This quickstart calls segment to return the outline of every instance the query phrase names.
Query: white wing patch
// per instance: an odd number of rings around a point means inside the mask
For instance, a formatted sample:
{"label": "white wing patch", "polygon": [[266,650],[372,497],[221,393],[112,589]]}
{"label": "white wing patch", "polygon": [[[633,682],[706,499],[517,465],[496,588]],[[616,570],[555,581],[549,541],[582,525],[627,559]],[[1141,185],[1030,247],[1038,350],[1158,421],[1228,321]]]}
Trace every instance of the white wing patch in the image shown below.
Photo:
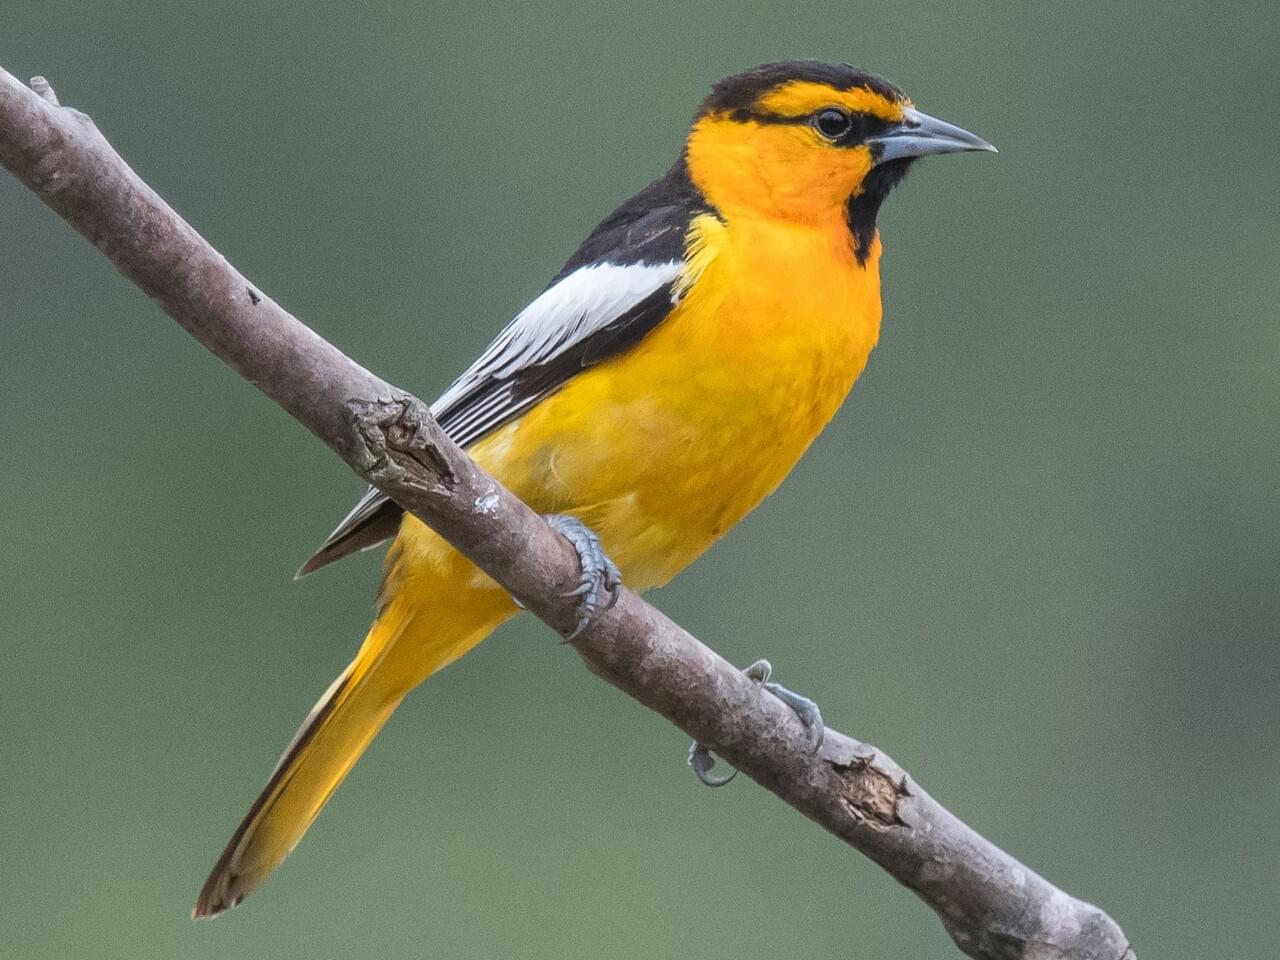
{"label": "white wing patch", "polygon": [[[487,381],[507,379],[527,367],[543,364],[612,323],[664,285],[675,280],[685,266],[681,260],[654,264],[627,264],[595,263],[577,269],[538,296],[508,324],[474,363],[432,404],[432,414],[442,417],[469,394]],[[502,392],[483,399],[470,414],[480,420],[503,405]]]}
{"label": "white wing patch", "polygon": [[[667,286],[677,280],[686,266],[681,259],[655,263],[615,264],[601,261],[578,268],[546,290],[512,320],[477,359],[430,407],[452,440],[465,447],[536,404],[559,385],[555,377],[539,385],[518,387],[519,373],[551,363],[595,334],[601,333]],[[395,506],[388,515],[388,499],[372,486],[297,575],[301,576],[357,548],[369,549],[393,534],[400,512]],[[680,293],[671,293],[672,305],[680,299]],[[363,540],[353,539],[364,531]]]}

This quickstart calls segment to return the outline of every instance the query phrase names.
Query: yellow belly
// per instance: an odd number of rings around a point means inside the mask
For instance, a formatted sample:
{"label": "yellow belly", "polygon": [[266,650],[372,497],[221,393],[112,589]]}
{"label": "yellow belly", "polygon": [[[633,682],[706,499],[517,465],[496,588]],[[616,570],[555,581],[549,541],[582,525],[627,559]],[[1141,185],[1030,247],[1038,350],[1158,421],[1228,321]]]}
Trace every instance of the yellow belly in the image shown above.
{"label": "yellow belly", "polygon": [[713,220],[707,227],[711,257],[688,293],[670,316],[630,352],[586,371],[521,418],[474,445],[472,453],[479,463],[540,512],[572,513],[596,530],[630,586],[639,590],[667,582],[775,489],[843,401],[877,340],[881,311],[876,250],[864,267],[853,262],[844,232],[774,223],[735,224],[732,232]]}

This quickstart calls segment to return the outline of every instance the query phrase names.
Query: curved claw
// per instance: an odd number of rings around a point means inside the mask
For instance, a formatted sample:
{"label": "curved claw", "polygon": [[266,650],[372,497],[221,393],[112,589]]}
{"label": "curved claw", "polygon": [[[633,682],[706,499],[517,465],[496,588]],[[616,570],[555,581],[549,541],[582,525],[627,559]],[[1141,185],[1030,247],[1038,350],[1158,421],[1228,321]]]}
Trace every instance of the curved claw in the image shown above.
{"label": "curved claw", "polygon": [[691,743],[689,751],[688,762],[698,780],[706,786],[714,788],[724,786],[734,779],[739,771],[734,767],[727,776],[718,776],[711,773],[711,769],[715,766],[716,760],[707,746],[695,740]]}
{"label": "curved claw", "polygon": [[598,536],[578,519],[568,515],[553,514],[543,517],[553,528],[568,540],[578,554],[581,572],[578,586],[562,595],[563,598],[579,598],[576,608],[577,620],[575,628],[566,638],[566,642],[576,639],[597,616],[610,608],[617,602],[622,584],[619,570],[605,552]]}
{"label": "curved claw", "polygon": [[[772,665],[767,659],[758,659],[743,671],[746,676],[792,709],[797,715],[809,735],[809,754],[815,754],[821,748],[825,734],[825,726],[818,705],[812,700],[771,681]],[[690,747],[688,761],[699,781],[708,787],[721,787],[731,781],[738,772],[736,768],[728,776],[720,777],[710,773],[716,762],[708,746],[698,741],[693,741]]]}
{"label": "curved claw", "polygon": [[757,660],[743,670],[743,672],[749,679],[765,685],[771,678],[773,669],[770,661],[766,659],[762,658]]}

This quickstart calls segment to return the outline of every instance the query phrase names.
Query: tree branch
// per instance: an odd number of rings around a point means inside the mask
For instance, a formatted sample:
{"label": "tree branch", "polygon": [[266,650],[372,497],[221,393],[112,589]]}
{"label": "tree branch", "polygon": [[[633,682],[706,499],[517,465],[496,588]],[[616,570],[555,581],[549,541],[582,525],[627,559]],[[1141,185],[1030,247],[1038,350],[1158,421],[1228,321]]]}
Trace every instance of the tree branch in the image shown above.
{"label": "tree branch", "polygon": [[[60,105],[46,80],[34,78],[30,90],[0,68],[0,163],[86,238],[199,341],[318,436],[358,474],[428,524],[563,636],[574,627],[573,602],[561,596],[578,578],[577,554],[538,515],[478,468],[443,432],[420,400],[374,376],[282,309],[231,265],[130,169],[85,115]],[[791,710],[635,594],[627,591],[572,644],[591,670],[711,748],[790,805],[877,863],[934,909],[962,952],[984,960],[1135,960],[1124,934],[1105,912],[1068,895],[969,828],[922,789],[893,760],[875,748],[829,729],[817,755],[806,752],[806,732]]]}

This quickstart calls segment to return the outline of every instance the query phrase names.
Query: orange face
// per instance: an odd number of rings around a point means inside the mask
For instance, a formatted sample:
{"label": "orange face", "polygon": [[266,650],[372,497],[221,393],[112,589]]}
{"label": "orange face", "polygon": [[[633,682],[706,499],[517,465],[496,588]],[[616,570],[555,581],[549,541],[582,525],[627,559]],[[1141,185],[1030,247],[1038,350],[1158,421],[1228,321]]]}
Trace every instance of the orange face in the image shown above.
{"label": "orange face", "polygon": [[877,160],[868,139],[902,123],[910,102],[895,91],[861,86],[846,88],[813,80],[791,79],[771,86],[740,103],[718,103],[714,95],[695,123],[686,146],[690,178],[712,204],[726,216],[745,213],[800,222],[812,222],[842,215],[849,198],[856,196]]}

